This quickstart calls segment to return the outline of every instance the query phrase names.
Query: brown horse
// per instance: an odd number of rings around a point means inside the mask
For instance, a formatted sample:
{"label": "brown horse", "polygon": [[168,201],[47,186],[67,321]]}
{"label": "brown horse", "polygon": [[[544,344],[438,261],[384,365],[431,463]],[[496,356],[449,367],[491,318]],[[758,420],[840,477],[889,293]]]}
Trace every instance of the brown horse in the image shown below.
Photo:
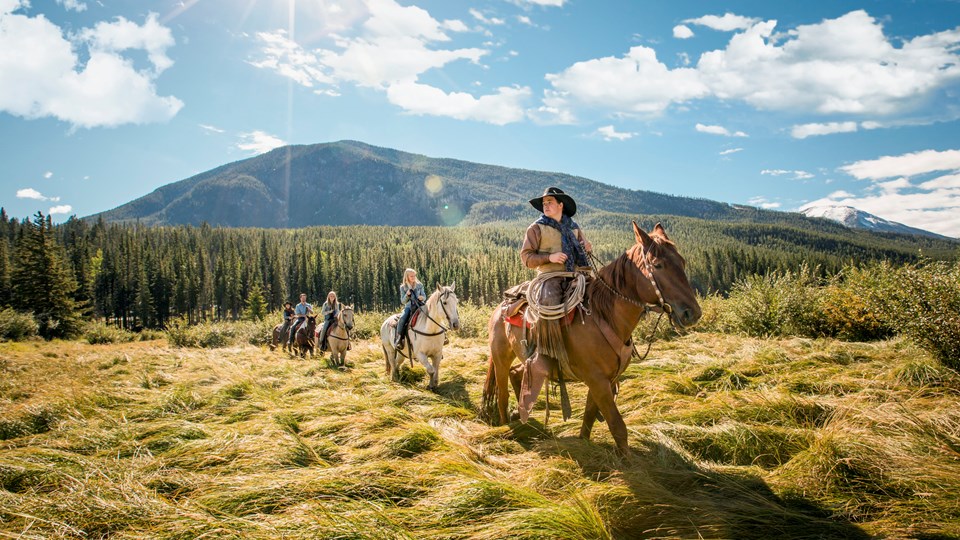
{"label": "brown horse", "polygon": [[[701,317],[701,310],[684,270],[685,262],[659,223],[648,236],[634,221],[635,244],[611,263],[599,269],[598,278],[590,281],[585,292],[585,299],[590,311],[584,313],[583,325],[578,322],[565,327],[563,338],[569,361],[569,373],[588,386],[587,400],[580,432],[580,438],[588,439],[599,411],[606,420],[619,452],[628,453],[627,430],[615,401],[618,378],[628,365],[632,349],[631,334],[641,317],[650,309],[666,311],[675,327],[683,328],[693,324]],[[483,392],[483,410],[494,422],[494,407],[499,414],[499,423],[508,423],[509,379],[519,400],[523,363],[511,370],[513,360],[523,355],[522,330],[505,323],[502,304],[492,314],[488,325],[490,352],[487,376]]]}
{"label": "brown horse", "polygon": [[[282,323],[275,326],[272,332],[269,348],[272,351],[276,349],[279,344],[281,346],[283,351],[287,351],[289,347],[288,341],[289,333],[289,326],[284,330],[285,323]],[[292,322],[289,324],[292,326]]]}
{"label": "brown horse", "polygon": [[311,359],[314,355],[314,351],[316,343],[315,335],[316,325],[316,316],[310,315],[306,317],[306,322],[301,325],[297,330],[294,341],[293,353],[298,355],[302,358],[306,358],[306,352],[309,351]]}

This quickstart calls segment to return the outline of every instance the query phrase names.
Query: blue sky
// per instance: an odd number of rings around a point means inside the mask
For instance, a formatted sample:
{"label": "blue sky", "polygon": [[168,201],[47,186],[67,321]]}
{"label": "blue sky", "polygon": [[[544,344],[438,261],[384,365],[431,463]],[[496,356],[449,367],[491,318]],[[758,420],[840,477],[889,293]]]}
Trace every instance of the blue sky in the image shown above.
{"label": "blue sky", "polygon": [[0,0],[0,204],[14,217],[51,212],[57,221],[113,208],[173,181],[286,144],[308,144],[349,139],[426,155],[579,175],[614,185],[790,211],[812,204],[847,204],[892,220],[960,238],[960,3],[956,0],[833,0],[829,2],[712,1],[494,0],[473,2],[389,0]]}

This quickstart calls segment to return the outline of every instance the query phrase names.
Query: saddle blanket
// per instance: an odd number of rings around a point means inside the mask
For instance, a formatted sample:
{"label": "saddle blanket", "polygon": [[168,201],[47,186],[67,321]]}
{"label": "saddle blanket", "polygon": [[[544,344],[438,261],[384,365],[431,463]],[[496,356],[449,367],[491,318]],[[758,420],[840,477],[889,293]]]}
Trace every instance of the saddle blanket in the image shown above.
{"label": "saddle blanket", "polygon": [[[524,317],[527,306],[523,306],[512,316],[505,317],[505,320],[511,325],[519,328],[525,323],[527,328],[533,327],[530,323],[525,321]],[[561,321],[561,326],[567,326],[572,324],[576,312],[576,308],[566,314]]]}

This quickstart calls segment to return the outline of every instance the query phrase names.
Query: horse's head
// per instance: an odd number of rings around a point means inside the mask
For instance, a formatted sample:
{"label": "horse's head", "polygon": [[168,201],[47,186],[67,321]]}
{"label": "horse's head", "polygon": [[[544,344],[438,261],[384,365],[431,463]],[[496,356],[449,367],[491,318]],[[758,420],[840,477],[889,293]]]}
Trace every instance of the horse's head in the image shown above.
{"label": "horse's head", "polygon": [[339,316],[339,321],[344,327],[347,331],[351,331],[354,326],[354,311],[352,306],[344,306],[341,310]]}
{"label": "horse's head", "polygon": [[458,312],[458,299],[455,293],[455,283],[448,286],[442,286],[438,284],[436,292],[433,294],[438,295],[437,301],[442,311],[449,322],[450,326],[455,330],[460,329],[460,324]]}
{"label": "horse's head", "polygon": [[307,319],[306,324],[307,328],[315,328],[316,324],[316,316],[314,315],[309,315],[305,318]]}
{"label": "horse's head", "polygon": [[701,309],[696,298],[696,294],[685,273],[685,260],[679,253],[674,243],[669,240],[663,227],[658,223],[649,235],[644,231],[633,221],[636,243],[628,253],[631,260],[652,285],[653,296],[643,300],[658,305],[668,313],[673,323],[680,328],[691,326],[700,319]]}

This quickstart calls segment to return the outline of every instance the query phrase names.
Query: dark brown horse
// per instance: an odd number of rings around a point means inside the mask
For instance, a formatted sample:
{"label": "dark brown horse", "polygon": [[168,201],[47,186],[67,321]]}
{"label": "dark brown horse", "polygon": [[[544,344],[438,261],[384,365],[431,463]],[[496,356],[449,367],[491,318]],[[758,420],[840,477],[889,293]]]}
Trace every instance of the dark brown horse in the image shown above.
{"label": "dark brown horse", "polygon": [[[289,347],[289,326],[284,330],[285,325],[282,323],[276,325],[272,331],[271,340],[269,347],[271,351],[275,350],[279,344],[281,346],[283,351],[287,351]],[[292,322],[289,324],[292,326]]]}
{"label": "dark brown horse", "polygon": [[[626,426],[615,402],[615,391],[619,377],[628,365],[632,351],[631,334],[641,317],[650,309],[665,311],[678,328],[690,326],[700,319],[701,310],[685,273],[685,262],[659,223],[648,236],[634,221],[635,244],[614,261],[599,270],[597,279],[590,280],[585,293],[585,300],[590,310],[582,324],[578,321],[564,328],[563,338],[569,361],[569,373],[588,386],[587,400],[580,432],[580,438],[588,439],[599,410],[606,420],[619,452],[626,454],[628,450]],[[490,352],[487,376],[483,393],[483,411],[495,421],[493,409],[497,410],[499,423],[508,423],[507,409],[509,400],[508,379],[512,384],[519,400],[520,380],[523,375],[522,364],[511,370],[514,359],[522,356],[522,330],[504,322],[502,304],[492,314],[488,325]]]}
{"label": "dark brown horse", "polygon": [[314,351],[316,344],[315,334],[316,328],[316,315],[308,315],[306,320],[297,330],[294,340],[294,346],[292,352],[303,358],[307,357],[305,352],[309,351],[311,359],[314,355]]}

